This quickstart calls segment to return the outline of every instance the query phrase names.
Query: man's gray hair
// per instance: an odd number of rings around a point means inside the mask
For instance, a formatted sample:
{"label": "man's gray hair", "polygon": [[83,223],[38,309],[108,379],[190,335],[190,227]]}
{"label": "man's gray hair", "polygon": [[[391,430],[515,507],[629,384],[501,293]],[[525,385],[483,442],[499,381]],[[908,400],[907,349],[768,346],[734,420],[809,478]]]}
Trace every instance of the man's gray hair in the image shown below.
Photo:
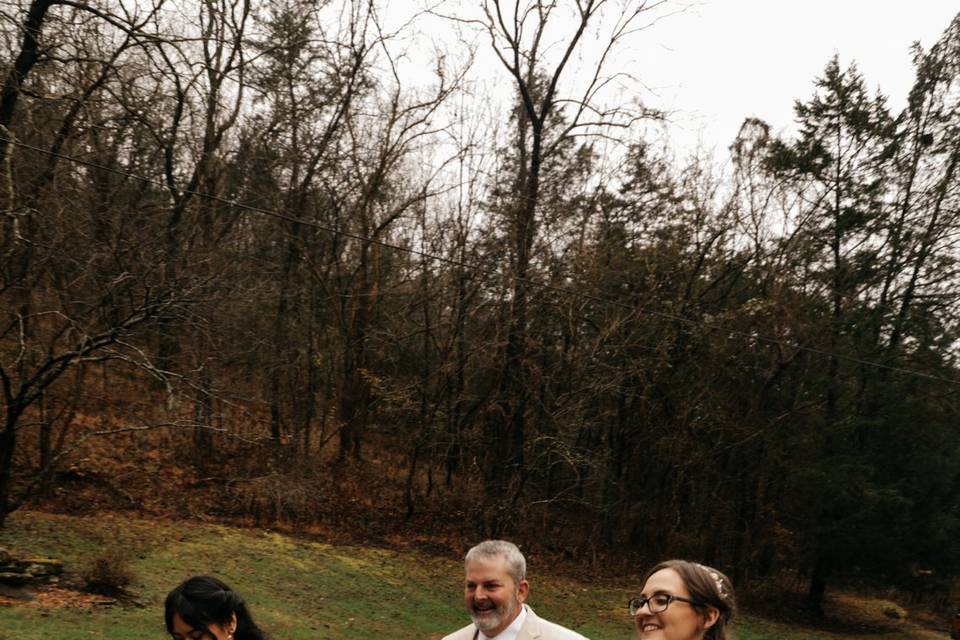
{"label": "man's gray hair", "polygon": [[472,547],[465,556],[465,564],[473,560],[489,559],[502,556],[506,562],[507,572],[517,585],[526,578],[526,562],[523,555],[515,544],[504,540],[486,540]]}

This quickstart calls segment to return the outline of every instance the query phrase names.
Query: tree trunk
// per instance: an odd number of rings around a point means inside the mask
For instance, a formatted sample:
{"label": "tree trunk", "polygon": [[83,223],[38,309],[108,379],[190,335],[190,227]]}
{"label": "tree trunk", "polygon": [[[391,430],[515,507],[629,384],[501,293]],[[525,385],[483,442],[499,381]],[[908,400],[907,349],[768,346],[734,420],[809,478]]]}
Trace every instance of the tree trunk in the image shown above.
{"label": "tree trunk", "polygon": [[814,613],[819,616],[823,616],[823,603],[827,587],[827,572],[826,563],[821,552],[818,551],[807,594],[807,600],[809,605]]}
{"label": "tree trunk", "polygon": [[8,398],[7,414],[4,429],[0,433],[0,528],[4,528],[6,515],[11,512],[12,475],[14,456],[16,445],[16,428],[23,409],[18,399]]}

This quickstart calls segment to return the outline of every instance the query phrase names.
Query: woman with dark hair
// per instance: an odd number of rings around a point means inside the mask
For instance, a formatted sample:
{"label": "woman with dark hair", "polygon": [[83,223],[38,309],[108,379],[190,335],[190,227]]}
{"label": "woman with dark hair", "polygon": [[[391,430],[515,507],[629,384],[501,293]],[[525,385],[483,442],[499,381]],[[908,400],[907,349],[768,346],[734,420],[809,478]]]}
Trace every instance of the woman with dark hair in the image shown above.
{"label": "woman with dark hair", "polygon": [[170,592],[165,601],[165,620],[167,632],[176,640],[265,640],[266,636],[255,624],[243,599],[222,581],[209,576],[195,576],[185,581]]}
{"label": "woman with dark hair", "polygon": [[716,569],[697,563],[680,560],[669,560],[658,564],[648,571],[644,579],[644,585],[640,596],[629,601],[629,608],[640,640],[730,640],[728,625],[736,609],[735,597],[729,578]]}

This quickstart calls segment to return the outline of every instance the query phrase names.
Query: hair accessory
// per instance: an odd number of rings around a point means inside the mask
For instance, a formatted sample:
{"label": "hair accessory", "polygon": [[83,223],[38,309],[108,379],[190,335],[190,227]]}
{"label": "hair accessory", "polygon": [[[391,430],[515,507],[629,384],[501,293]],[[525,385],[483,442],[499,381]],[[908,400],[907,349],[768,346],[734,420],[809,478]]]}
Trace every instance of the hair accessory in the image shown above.
{"label": "hair accessory", "polygon": [[723,584],[723,579],[717,571],[705,565],[698,563],[694,563],[700,568],[706,572],[713,580],[719,593],[723,598],[726,594]]}

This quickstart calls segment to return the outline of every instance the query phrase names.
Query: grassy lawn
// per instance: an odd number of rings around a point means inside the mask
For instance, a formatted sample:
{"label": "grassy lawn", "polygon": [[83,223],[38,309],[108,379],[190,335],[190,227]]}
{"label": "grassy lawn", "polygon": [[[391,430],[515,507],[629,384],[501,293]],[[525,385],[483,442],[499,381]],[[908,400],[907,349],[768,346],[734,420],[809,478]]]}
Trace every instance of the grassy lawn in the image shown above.
{"label": "grassy lawn", "polygon": [[[94,519],[20,511],[9,517],[7,528],[0,531],[0,544],[16,554],[49,555],[64,560],[68,571],[77,571],[94,558],[108,552],[125,556],[135,577],[130,589],[138,595],[144,607],[44,607],[40,601],[0,607],[0,640],[163,639],[162,601],[167,591],[188,576],[205,572],[220,577],[245,596],[258,622],[277,640],[395,638],[437,639],[468,622],[461,605],[462,564],[455,559],[434,557],[417,551],[330,545],[257,530],[108,515]],[[594,640],[626,640],[632,637],[624,606],[634,584],[622,588],[600,587],[542,574],[532,567],[530,604],[542,615],[573,628]],[[918,632],[863,636],[843,636],[772,623],[746,616],[735,626],[738,640],[825,640],[834,638],[911,639],[946,637]]]}

